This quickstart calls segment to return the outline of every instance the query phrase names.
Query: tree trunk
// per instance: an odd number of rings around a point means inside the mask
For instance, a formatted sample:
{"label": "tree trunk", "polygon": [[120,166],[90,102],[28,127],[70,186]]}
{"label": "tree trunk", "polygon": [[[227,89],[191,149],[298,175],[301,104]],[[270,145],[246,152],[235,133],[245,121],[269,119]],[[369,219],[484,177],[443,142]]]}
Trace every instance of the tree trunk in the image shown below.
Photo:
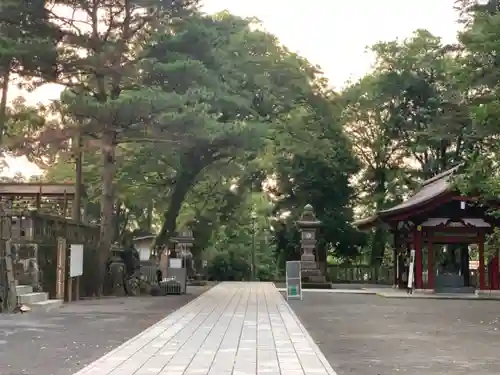
{"label": "tree trunk", "polygon": [[187,194],[195,182],[199,174],[206,167],[215,161],[216,157],[212,154],[208,154],[202,155],[198,154],[196,150],[191,150],[191,152],[185,154],[180,167],[168,208],[164,213],[164,220],[160,232],[156,238],[153,247],[154,248],[159,245],[166,244],[170,236],[172,235],[176,228],[176,221]]}
{"label": "tree trunk", "polygon": [[317,245],[316,250],[316,260],[318,264],[319,268],[323,275],[327,276],[327,258],[328,256],[327,251],[327,247],[322,243]]}
{"label": "tree trunk", "polygon": [[83,155],[81,147],[81,135],[80,130],[75,136],[73,142],[73,151],[75,162],[75,194],[73,202],[73,206],[72,219],[77,223],[81,223],[81,212],[83,191]]}
{"label": "tree trunk", "polygon": [[146,229],[148,233],[152,233],[153,219],[153,202],[151,201],[149,202],[148,203],[147,210]]}
{"label": "tree trunk", "polygon": [[0,108],[0,146],[3,142],[3,137],[5,130],[7,117],[6,115],[7,107],[7,103],[8,89],[10,78],[10,60],[5,66],[2,75],[1,89]]}
{"label": "tree trunk", "polygon": [[178,178],[167,209],[164,213],[164,220],[160,232],[155,241],[155,246],[166,244],[170,236],[172,235],[176,228],[176,221],[184,201],[189,190],[194,183],[198,174],[190,171],[185,173]]}
{"label": "tree trunk", "polygon": [[[371,265],[374,267],[379,267],[382,263],[384,257],[386,241],[386,234],[384,229],[376,227],[374,234],[371,245],[372,249],[371,254]],[[375,190],[376,210],[377,212],[383,209],[384,207],[386,195],[386,171],[381,168],[375,172],[375,178],[376,186]]]}
{"label": "tree trunk", "polygon": [[102,145],[101,149],[102,157],[102,165],[101,182],[102,186],[101,203],[101,217],[100,236],[98,248],[100,272],[99,273],[99,287],[101,294],[105,278],[106,272],[106,265],[114,234],[114,195],[115,159],[115,153],[116,149],[115,140],[115,133],[111,130],[105,130],[102,139]]}

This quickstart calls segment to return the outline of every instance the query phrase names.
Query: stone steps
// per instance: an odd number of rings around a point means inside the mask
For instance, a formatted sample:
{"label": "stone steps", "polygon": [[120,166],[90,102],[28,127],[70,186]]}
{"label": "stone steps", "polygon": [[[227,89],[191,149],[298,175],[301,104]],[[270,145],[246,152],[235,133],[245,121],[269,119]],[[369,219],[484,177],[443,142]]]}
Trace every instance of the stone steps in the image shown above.
{"label": "stone steps", "polygon": [[322,275],[310,275],[312,276],[308,276],[309,282],[316,283],[325,283],[326,281],[326,277]]}
{"label": "stone steps", "polygon": [[47,312],[60,307],[64,301],[61,300],[48,298],[48,293],[42,292],[34,292],[32,286],[26,285],[17,285],[16,290],[18,301],[21,305],[27,305],[32,311],[41,312]]}
{"label": "stone steps", "polygon": [[17,285],[16,288],[16,293],[18,296],[24,294],[33,293],[33,287],[32,287],[28,285]]}
{"label": "stone steps", "polygon": [[32,310],[32,311],[39,312],[49,312],[55,309],[56,309],[60,308],[63,303],[63,300],[59,299],[47,299],[47,300],[39,302],[34,303],[30,305],[29,305]]}
{"label": "stone steps", "polygon": [[19,303],[24,304],[30,305],[34,303],[41,302],[48,300],[48,293],[42,292],[33,292],[29,293],[26,293],[18,295],[18,299]]}

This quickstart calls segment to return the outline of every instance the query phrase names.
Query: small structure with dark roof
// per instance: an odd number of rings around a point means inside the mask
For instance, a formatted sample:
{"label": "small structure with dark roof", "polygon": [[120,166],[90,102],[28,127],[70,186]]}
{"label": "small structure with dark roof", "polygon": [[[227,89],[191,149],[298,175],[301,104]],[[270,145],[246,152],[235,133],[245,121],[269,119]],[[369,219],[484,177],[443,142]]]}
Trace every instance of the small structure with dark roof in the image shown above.
{"label": "small structure with dark roof", "polygon": [[34,182],[26,183],[4,182],[0,184],[0,203],[4,209],[25,210],[34,210],[48,214],[55,214],[64,217],[71,217],[72,205],[75,195],[76,185],[67,183],[44,183]]}
{"label": "small structure with dark roof", "polygon": [[[461,287],[466,288],[470,286],[469,273],[469,256],[468,245],[477,244],[478,253],[478,285],[480,290],[489,289],[499,289],[498,274],[498,255],[495,262],[491,262],[490,275],[487,281],[486,275],[484,247],[485,236],[499,224],[498,219],[489,214],[489,209],[472,196],[463,196],[454,186],[453,177],[460,173],[460,165],[423,182],[418,190],[407,200],[389,209],[382,210],[371,216],[354,222],[354,226],[361,230],[369,230],[376,226],[385,226],[394,236],[394,284],[402,286],[406,263],[410,249],[415,249],[415,288],[431,290]],[[447,245],[461,244],[460,256],[453,248],[453,256],[457,258],[454,272],[436,262],[436,256],[443,257],[449,247]],[[427,270],[424,272],[424,259]],[[427,258],[422,257],[426,251]]]}

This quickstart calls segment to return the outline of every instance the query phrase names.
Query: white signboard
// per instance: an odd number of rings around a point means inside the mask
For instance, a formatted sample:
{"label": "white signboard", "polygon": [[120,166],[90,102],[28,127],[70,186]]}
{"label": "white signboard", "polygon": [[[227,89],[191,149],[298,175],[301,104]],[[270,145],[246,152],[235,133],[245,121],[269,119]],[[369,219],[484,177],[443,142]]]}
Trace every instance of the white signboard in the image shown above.
{"label": "white signboard", "polygon": [[286,261],[286,296],[287,300],[292,299],[298,299],[302,300],[301,270],[301,261]]}
{"label": "white signboard", "polygon": [[150,254],[151,252],[149,248],[140,248],[138,249],[140,261],[148,261],[150,258]]}
{"label": "white signboard", "polygon": [[182,259],[180,258],[169,258],[170,268],[182,268]]}
{"label": "white signboard", "polygon": [[408,273],[408,289],[413,289],[414,280],[414,276],[415,256],[415,251],[413,248],[410,253],[410,259]]}
{"label": "white signboard", "polygon": [[75,277],[83,275],[83,256],[84,248],[83,244],[70,244],[70,277]]}

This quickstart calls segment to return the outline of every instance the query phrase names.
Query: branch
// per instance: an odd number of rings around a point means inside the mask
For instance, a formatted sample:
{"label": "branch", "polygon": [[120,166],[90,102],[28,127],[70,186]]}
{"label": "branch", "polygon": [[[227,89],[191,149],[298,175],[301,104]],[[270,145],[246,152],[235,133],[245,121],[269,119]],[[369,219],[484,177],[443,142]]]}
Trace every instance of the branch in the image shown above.
{"label": "branch", "polygon": [[118,141],[120,144],[139,143],[165,143],[176,144],[180,144],[183,142],[179,141],[176,141],[168,139],[149,138],[145,137],[143,138],[125,138]]}
{"label": "branch", "polygon": [[[81,36],[85,35],[80,28],[76,26],[76,23],[80,23],[86,25],[86,26],[90,26],[90,24],[84,21],[79,21],[75,20],[75,15],[76,9],[73,10],[73,13],[71,18],[64,17],[60,16],[53,12],[53,8],[51,9],[47,9],[48,14],[50,19],[51,17],[53,21],[54,21],[58,22],[65,26],[66,26],[75,31],[76,31],[76,35]],[[70,33],[70,30],[60,30],[66,33]]]}

